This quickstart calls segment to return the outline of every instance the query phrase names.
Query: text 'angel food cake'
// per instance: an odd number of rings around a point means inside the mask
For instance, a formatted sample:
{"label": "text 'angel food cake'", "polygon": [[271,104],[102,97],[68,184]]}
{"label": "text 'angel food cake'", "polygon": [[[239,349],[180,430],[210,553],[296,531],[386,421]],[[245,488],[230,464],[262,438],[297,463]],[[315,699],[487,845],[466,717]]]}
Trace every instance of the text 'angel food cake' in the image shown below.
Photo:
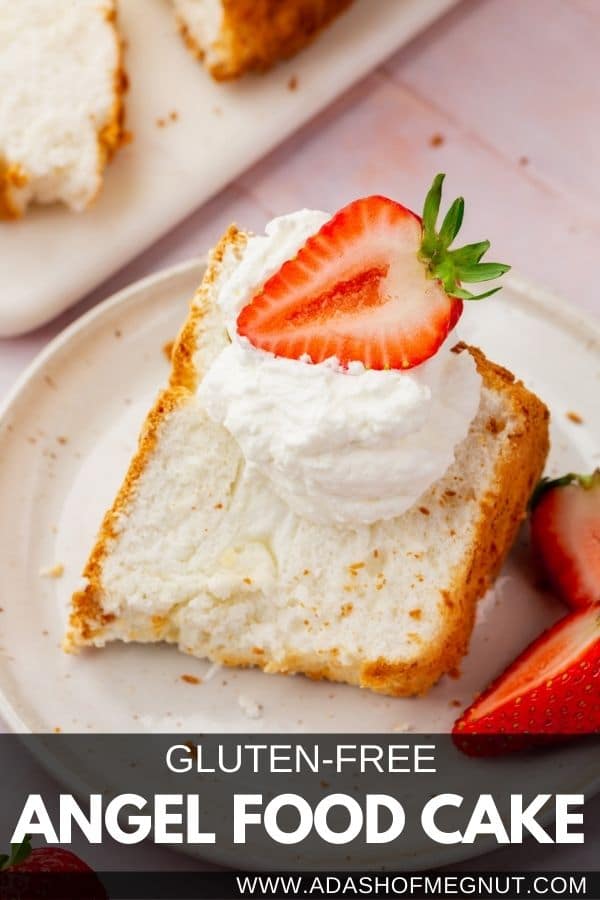
{"label": "text 'angel food cake'", "polygon": [[75,211],[82,211],[94,200],[100,189],[105,165],[122,141],[122,100],[124,77],[121,66],[121,45],[116,28],[116,1],[111,0],[0,0],[0,218],[16,218],[23,214],[29,204],[62,202]]}
{"label": "text 'angel food cake'", "polygon": [[350,5],[353,0],[171,0],[185,39],[192,52],[202,59],[212,76],[219,81],[236,78],[249,71],[263,71],[298,52],[308,43],[336,16]]}
{"label": "text 'angel food cake'", "polygon": [[480,261],[489,242],[449,250],[462,221],[463,201],[456,201],[437,230],[443,176],[436,177],[421,217],[379,195],[355,201],[333,216],[307,209],[272,221],[260,237],[230,228],[214,251],[175,348],[170,385],[160,395],[145,424],[138,449],[112,509],[108,512],[85,572],[87,586],[73,597],[67,650],[114,640],[175,643],[187,653],[232,666],[259,666],[267,672],[296,673],[359,685],[397,696],[424,692],[459,663],[469,644],[476,603],[494,579],[511,545],[548,450],[548,413],[542,402],[476,349],[459,344],[453,330],[472,294],[460,285],[499,277],[508,267]]}

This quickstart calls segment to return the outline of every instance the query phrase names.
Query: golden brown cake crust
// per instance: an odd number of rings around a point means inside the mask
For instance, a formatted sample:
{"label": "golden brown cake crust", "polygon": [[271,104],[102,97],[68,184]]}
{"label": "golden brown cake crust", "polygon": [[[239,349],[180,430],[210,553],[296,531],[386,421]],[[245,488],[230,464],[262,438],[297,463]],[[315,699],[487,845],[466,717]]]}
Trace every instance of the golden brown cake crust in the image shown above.
{"label": "golden brown cake crust", "polygon": [[[454,349],[458,352],[469,351],[474,358],[485,386],[504,394],[521,426],[509,435],[510,449],[503,452],[497,464],[492,486],[479,502],[479,517],[469,556],[463,567],[453,573],[449,590],[441,592],[440,607],[446,626],[441,628],[439,640],[430,644],[415,664],[405,665],[382,659],[366,663],[361,667],[360,684],[373,690],[395,695],[409,695],[426,692],[443,674],[455,670],[467,650],[474,622],[477,603],[494,581],[511,547],[523,518],[534,487],[542,474],[549,447],[549,412],[544,404],[507,370],[488,360],[479,349],[460,344]],[[493,431],[506,427],[504,423],[491,418],[487,426]]]}
{"label": "golden brown cake crust", "polygon": [[[220,81],[234,79],[250,71],[265,71],[281,60],[291,57],[311,41],[322,29],[351,4],[353,0],[222,0],[223,12],[223,22],[215,58],[207,62],[211,76]],[[205,57],[203,50],[197,43],[184,22],[180,18],[180,28],[188,47],[201,59]]]}
{"label": "golden brown cake crust", "polygon": [[126,509],[135,491],[136,485],[155,447],[160,427],[166,416],[180,404],[188,400],[189,392],[184,388],[171,388],[160,393],[144,424],[138,443],[138,448],[131,462],[123,483],[112,506],[104,517],[96,544],[89,558],[83,573],[88,582],[84,590],[75,593],[72,599],[72,612],[70,618],[70,631],[66,641],[69,650],[71,643],[85,644],[100,629],[115,618],[104,613],[102,606],[102,569],[104,560],[117,533],[117,521],[121,512]]}
{"label": "golden brown cake crust", "polygon": [[103,562],[117,533],[116,526],[120,513],[126,509],[135,492],[136,485],[155,447],[160,427],[169,413],[189,399],[195,389],[198,377],[193,361],[204,300],[208,301],[208,295],[217,277],[226,251],[232,248],[242,249],[247,237],[235,227],[231,225],[213,252],[202,282],[171,355],[171,374],[169,387],[160,393],[154,406],[146,418],[139,440],[137,449],[116,499],[104,518],[96,542],[83,573],[87,583],[86,587],[73,595],[69,627],[65,642],[65,649],[72,651],[90,641],[113,617],[105,615],[102,606],[102,570]]}
{"label": "golden brown cake crust", "polygon": [[17,164],[12,164],[4,160],[0,156],[0,220],[13,219],[19,218],[21,214],[19,209],[13,199],[13,190],[24,187],[28,183],[29,177],[23,168]]}
{"label": "golden brown cake crust", "polygon": [[247,241],[247,235],[239,230],[235,225],[231,225],[212,252],[202,282],[190,307],[188,317],[175,343],[171,357],[172,369],[169,383],[172,388],[184,387],[192,392],[197,388],[199,374],[194,363],[194,358],[198,344],[198,338],[202,331],[202,320],[204,311],[211,300],[211,292],[219,274],[225,253],[230,250],[240,253]]}
{"label": "golden brown cake crust", "polygon": [[118,15],[117,8],[115,5],[107,14],[107,20],[113,29],[118,48],[118,62],[113,74],[113,82],[114,102],[109,120],[98,133],[98,140],[101,154],[100,168],[101,172],[117,151],[126,141],[127,136],[124,125],[125,113],[125,105],[124,98],[128,89],[129,81],[124,64],[124,43],[118,28]]}
{"label": "golden brown cake crust", "polygon": [[[486,387],[502,395],[518,426],[509,435],[509,441],[497,463],[492,485],[479,502],[479,517],[468,557],[456,571],[449,573],[448,588],[440,591],[439,605],[440,621],[437,639],[432,641],[410,662],[383,658],[364,661],[359,668],[342,664],[335,647],[319,654],[291,654],[276,663],[256,651],[246,655],[224,654],[218,661],[224,665],[261,667],[265,672],[302,673],[311,678],[346,682],[395,696],[409,696],[426,692],[443,674],[455,670],[467,649],[473,626],[477,602],[494,580],[513,542],[534,486],[542,473],[549,446],[548,429],[549,414],[545,405],[508,371],[488,360],[480,350],[459,343],[454,351],[471,353]],[[232,247],[238,253],[248,238],[235,227],[230,227],[218,245],[173,352],[170,387],[160,395],[146,422],[137,452],[113,507],[106,515],[97,543],[86,568],[87,587],[73,597],[69,631],[64,648],[72,651],[93,642],[109,621],[102,609],[102,563],[114,538],[117,517],[128,506],[138,479],[153,451],[161,424],[173,409],[188,399],[196,388],[198,375],[193,363],[202,316],[226,251]],[[168,631],[168,621],[160,617],[151,625],[156,640],[166,639]],[[509,425],[490,417],[487,428],[497,434]]]}

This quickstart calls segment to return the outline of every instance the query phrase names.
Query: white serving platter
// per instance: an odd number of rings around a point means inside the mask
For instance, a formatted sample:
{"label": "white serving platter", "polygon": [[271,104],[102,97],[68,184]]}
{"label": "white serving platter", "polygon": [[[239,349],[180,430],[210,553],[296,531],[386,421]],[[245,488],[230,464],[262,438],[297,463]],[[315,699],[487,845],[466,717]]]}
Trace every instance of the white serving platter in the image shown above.
{"label": "white serving platter", "polygon": [[[217,85],[184,47],[168,0],[119,0],[120,24],[127,44],[126,65],[132,83],[127,98],[127,125],[135,140],[118,155],[107,171],[105,187],[95,207],[77,216],[59,206],[35,210],[17,223],[0,223],[0,337],[12,336],[34,328],[58,314],[136,255],[265,154],[458,0],[356,0],[355,4],[300,55],[263,76],[249,77],[233,84]],[[289,90],[290,77],[296,76],[298,89]],[[177,111],[177,122],[170,122],[170,111]],[[158,119],[168,120],[166,127],[157,127]]]}

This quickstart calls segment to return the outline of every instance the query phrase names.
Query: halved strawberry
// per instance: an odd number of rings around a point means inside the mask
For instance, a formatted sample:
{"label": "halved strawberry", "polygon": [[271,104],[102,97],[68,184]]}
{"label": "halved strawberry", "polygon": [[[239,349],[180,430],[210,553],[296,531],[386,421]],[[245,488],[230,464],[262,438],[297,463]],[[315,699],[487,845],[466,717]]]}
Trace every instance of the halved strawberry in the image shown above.
{"label": "halved strawberry", "polygon": [[459,748],[470,755],[494,755],[576,735],[600,732],[600,604],[571,613],[535,640],[499,678],[464,712],[453,728],[454,741]]}
{"label": "halved strawberry", "polygon": [[265,284],[238,316],[238,332],[257,347],[280,356],[299,358],[306,353],[314,364],[334,356],[344,365],[356,360],[373,369],[409,369],[434,355],[460,317],[465,299],[480,299],[495,292],[499,287],[476,297],[460,287],[461,283],[483,281],[498,277],[510,268],[502,264],[478,262],[489,247],[488,240],[456,250],[449,249],[461,225],[464,211],[464,199],[458,198],[449,209],[438,234],[436,227],[444,175],[437,175],[424,203],[423,219],[400,204],[379,195],[356,200],[341,210],[302,246],[295,258],[286,262]]}
{"label": "halved strawberry", "polygon": [[600,468],[590,476],[580,476],[571,473],[559,479],[541,482],[532,500],[531,527],[532,546],[551,587],[573,608],[584,608],[594,603],[600,603]]}

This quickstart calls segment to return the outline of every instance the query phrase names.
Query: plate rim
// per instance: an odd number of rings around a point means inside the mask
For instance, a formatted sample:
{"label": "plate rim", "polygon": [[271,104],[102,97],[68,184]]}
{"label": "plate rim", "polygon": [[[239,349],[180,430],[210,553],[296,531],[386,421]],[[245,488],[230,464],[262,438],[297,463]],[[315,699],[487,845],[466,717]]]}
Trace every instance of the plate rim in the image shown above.
{"label": "plate rim", "polygon": [[207,262],[207,253],[181,262],[145,276],[127,285],[105,298],[77,317],[53,337],[49,341],[24,368],[0,402],[0,430],[4,427],[6,415],[11,407],[27,384],[62,347],[86,328],[111,310],[143,291],[151,289],[174,278],[191,272],[198,266],[200,278]]}

